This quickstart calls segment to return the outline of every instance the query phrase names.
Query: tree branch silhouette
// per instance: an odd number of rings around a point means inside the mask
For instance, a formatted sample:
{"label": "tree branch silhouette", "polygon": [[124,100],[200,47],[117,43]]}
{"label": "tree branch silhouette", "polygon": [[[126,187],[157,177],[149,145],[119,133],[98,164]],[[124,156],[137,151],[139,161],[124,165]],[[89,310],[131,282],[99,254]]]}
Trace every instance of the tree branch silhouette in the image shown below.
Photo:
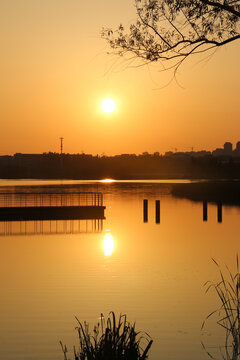
{"label": "tree branch silhouette", "polygon": [[212,49],[216,49],[229,43],[240,39],[240,0],[219,0],[215,1],[207,0],[135,0],[135,4],[137,13],[137,20],[126,29],[121,23],[116,30],[109,28],[103,28],[101,35],[107,41],[114,53],[122,56],[131,54],[140,59],[146,63],[160,61],[168,61],[171,63],[168,68],[173,68],[177,69],[185,59],[191,55],[206,52]]}

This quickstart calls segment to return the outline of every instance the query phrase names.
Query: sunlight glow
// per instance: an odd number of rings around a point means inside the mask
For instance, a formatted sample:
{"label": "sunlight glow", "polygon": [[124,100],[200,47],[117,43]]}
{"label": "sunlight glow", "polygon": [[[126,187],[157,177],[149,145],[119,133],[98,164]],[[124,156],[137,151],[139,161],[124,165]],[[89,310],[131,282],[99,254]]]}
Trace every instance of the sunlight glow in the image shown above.
{"label": "sunlight glow", "polygon": [[103,179],[99,181],[102,183],[111,183],[116,181],[113,179]]}
{"label": "sunlight glow", "polygon": [[114,112],[116,108],[116,104],[114,100],[110,98],[108,98],[104,99],[101,103],[101,106],[102,110],[106,113],[110,113]]}
{"label": "sunlight glow", "polygon": [[104,238],[103,244],[104,252],[105,256],[109,256],[112,255],[114,247],[114,241],[113,236],[109,233],[107,233]]}

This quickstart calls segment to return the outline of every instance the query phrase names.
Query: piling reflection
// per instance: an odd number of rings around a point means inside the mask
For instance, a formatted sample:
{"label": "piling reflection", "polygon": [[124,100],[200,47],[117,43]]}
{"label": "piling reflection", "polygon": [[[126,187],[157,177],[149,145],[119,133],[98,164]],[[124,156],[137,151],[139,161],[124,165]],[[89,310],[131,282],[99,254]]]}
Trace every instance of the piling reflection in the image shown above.
{"label": "piling reflection", "polygon": [[111,256],[113,252],[114,248],[114,239],[111,233],[108,231],[104,237],[103,245],[104,253],[105,256]]}

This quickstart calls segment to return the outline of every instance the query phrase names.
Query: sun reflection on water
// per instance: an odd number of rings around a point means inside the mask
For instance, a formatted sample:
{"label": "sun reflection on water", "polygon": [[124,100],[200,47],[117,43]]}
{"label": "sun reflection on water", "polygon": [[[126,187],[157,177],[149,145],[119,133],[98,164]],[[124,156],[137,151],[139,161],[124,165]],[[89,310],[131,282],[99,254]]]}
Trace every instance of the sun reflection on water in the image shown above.
{"label": "sun reflection on water", "polygon": [[116,181],[113,179],[103,179],[101,180],[100,181],[100,182],[105,183],[111,183]]}
{"label": "sun reflection on water", "polygon": [[114,248],[114,239],[112,235],[108,232],[104,237],[103,245],[104,253],[105,256],[108,256],[112,255]]}

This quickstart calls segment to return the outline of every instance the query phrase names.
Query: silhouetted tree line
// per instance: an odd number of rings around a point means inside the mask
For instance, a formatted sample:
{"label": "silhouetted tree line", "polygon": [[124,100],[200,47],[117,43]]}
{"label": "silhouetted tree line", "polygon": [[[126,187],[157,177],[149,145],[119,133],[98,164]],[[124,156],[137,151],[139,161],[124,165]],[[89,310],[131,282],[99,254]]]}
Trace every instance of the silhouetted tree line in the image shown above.
{"label": "silhouetted tree line", "polygon": [[212,179],[223,178],[231,179],[236,178],[240,178],[240,158],[236,158],[228,156],[215,157],[208,155],[198,157],[185,153],[177,153],[170,156],[144,153],[140,155],[130,154],[126,154],[111,156],[96,156],[85,154],[69,154],[46,153],[42,154],[16,154],[13,156],[0,156],[0,178],[50,178],[54,179],[58,178],[73,179],[100,179],[105,178],[124,179],[193,178],[191,179],[202,178]]}

